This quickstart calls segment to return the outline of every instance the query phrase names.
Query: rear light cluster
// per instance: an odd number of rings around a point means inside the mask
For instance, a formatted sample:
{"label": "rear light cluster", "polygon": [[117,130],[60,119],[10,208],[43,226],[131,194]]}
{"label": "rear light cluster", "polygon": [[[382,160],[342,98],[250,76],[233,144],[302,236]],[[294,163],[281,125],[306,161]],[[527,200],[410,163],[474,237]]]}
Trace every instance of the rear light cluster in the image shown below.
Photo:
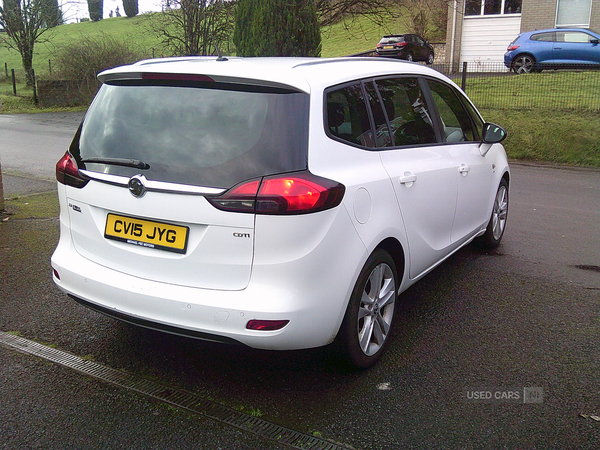
{"label": "rear light cluster", "polygon": [[67,151],[63,157],[56,163],[56,178],[59,183],[77,188],[82,188],[90,181],[80,175],[77,162],[73,156]]}
{"label": "rear light cluster", "polygon": [[519,45],[510,45],[507,47],[507,51],[513,51],[519,48]]}
{"label": "rear light cluster", "polygon": [[207,198],[210,203],[218,209],[226,211],[273,215],[291,215],[317,212],[336,207],[341,203],[346,188],[341,184],[312,174],[307,171],[283,175],[265,177],[261,179],[248,181],[235,186],[218,197]]}

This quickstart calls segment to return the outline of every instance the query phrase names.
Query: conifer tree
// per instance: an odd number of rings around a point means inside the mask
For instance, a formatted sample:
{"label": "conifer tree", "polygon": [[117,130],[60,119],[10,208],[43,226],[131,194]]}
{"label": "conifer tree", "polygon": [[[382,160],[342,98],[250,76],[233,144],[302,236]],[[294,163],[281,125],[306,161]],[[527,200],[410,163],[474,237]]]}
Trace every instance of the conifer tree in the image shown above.
{"label": "conifer tree", "polygon": [[237,6],[234,35],[233,39],[239,56],[319,56],[321,51],[321,36],[315,6],[313,0],[240,0]]}

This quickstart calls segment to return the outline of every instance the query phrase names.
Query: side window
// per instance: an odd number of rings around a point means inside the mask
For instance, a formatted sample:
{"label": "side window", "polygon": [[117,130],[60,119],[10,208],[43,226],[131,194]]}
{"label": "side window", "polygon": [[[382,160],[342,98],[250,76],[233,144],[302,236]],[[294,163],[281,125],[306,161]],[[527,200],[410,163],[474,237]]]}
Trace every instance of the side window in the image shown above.
{"label": "side window", "polygon": [[445,142],[452,143],[479,140],[479,133],[473,122],[472,114],[475,116],[480,123],[478,115],[473,111],[470,113],[463,105],[453,88],[445,84],[431,80],[426,81],[431,89],[432,96],[436,104],[442,123],[445,138]]}
{"label": "side window", "polygon": [[557,32],[559,42],[574,43],[589,43],[593,38],[592,36],[582,32],[578,32]]}
{"label": "side window", "polygon": [[[380,100],[380,98],[372,82],[367,82],[365,85],[375,125],[376,134],[375,139],[377,147],[388,147],[393,145],[390,132],[388,127],[388,123],[384,112],[384,108],[388,110],[388,116],[389,114],[389,106],[393,107],[388,100],[384,98]],[[388,104],[386,108],[386,100]],[[382,100],[384,103],[382,106]]]}
{"label": "side window", "polygon": [[435,143],[437,139],[434,131],[432,119],[424,99],[423,93],[416,78],[390,78],[376,81],[376,85],[382,99],[388,117],[395,146],[413,145]]}
{"label": "side window", "polygon": [[350,143],[366,147],[374,147],[374,142],[367,108],[360,82],[355,84],[327,92],[326,97],[326,106],[327,110],[326,117],[326,130],[329,135]]}
{"label": "side window", "polygon": [[555,37],[555,33],[553,32],[546,32],[548,33],[543,33],[535,34],[530,37],[531,40],[536,41],[540,41],[551,42],[553,41]]}

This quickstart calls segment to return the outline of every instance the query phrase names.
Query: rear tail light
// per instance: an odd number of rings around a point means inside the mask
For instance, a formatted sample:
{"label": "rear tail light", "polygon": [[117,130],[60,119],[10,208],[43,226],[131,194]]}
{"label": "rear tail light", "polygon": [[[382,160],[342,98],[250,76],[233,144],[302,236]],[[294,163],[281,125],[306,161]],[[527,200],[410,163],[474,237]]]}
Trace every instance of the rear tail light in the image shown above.
{"label": "rear tail light", "polygon": [[510,45],[507,47],[507,51],[511,51],[515,50],[519,48],[519,45]]}
{"label": "rear tail light", "polygon": [[265,177],[261,180],[252,180],[233,187],[222,195],[218,197],[208,198],[209,202],[219,209],[227,211],[274,215],[291,215],[317,212],[336,207],[341,203],[345,190],[343,185],[334,181],[313,175],[309,172],[298,172],[289,174]]}
{"label": "rear tail light", "polygon": [[397,43],[396,46],[397,47],[403,47],[407,45],[407,43],[405,42],[399,42],[401,43]]}
{"label": "rear tail light", "polygon": [[79,169],[75,158],[67,151],[63,157],[56,163],[56,178],[59,183],[77,188],[83,188],[89,180],[83,177],[79,173]]}

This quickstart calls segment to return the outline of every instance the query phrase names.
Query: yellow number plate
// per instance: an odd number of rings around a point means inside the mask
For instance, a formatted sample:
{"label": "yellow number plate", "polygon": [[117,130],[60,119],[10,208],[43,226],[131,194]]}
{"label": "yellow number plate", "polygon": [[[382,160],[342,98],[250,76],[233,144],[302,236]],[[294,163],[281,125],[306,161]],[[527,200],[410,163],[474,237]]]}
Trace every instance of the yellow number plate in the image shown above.
{"label": "yellow number plate", "polygon": [[133,218],[111,214],[108,214],[104,234],[105,238],[145,247],[159,249],[183,254],[186,252],[189,228],[187,227]]}
{"label": "yellow number plate", "polygon": [[384,49],[392,49],[395,47],[392,45],[388,45],[390,46],[383,46]]}

